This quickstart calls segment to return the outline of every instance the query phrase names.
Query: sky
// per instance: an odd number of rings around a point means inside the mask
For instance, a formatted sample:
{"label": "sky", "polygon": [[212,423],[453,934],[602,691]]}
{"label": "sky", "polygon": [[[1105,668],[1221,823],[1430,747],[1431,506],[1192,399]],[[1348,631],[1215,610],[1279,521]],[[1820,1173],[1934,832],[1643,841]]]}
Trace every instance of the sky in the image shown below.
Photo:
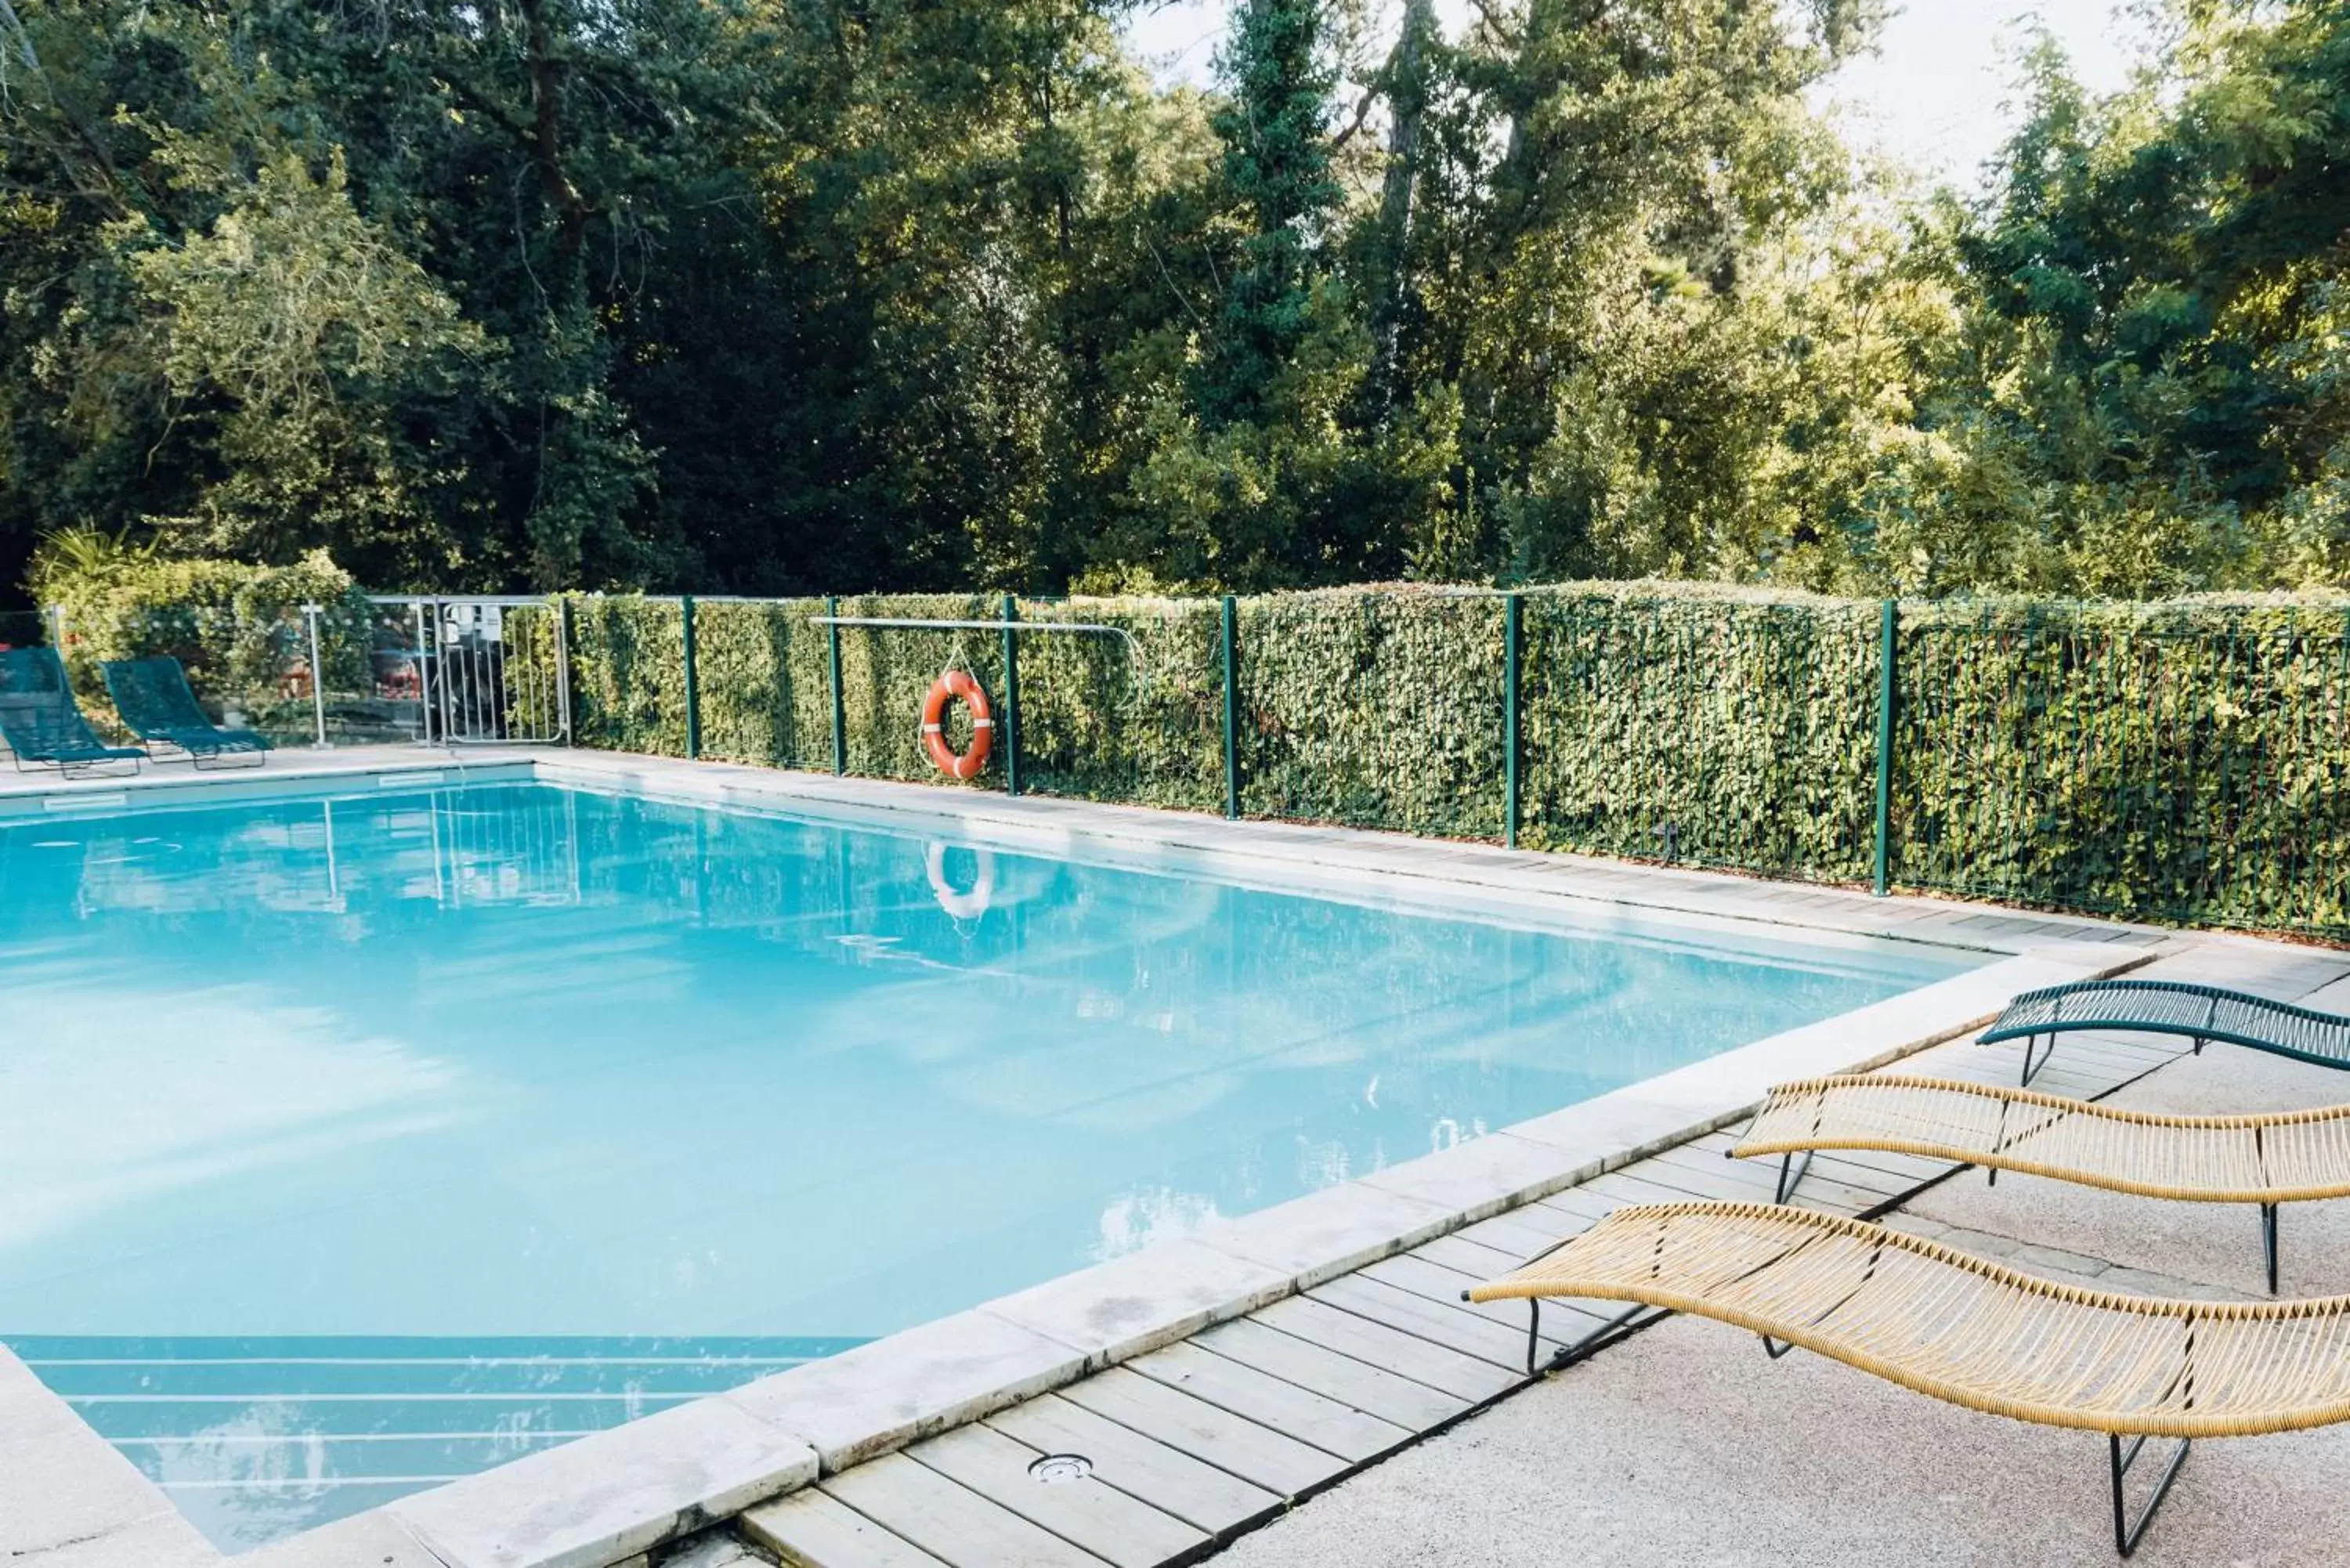
{"label": "sky", "polygon": [[[1926,174],[1970,187],[2011,126],[2009,66],[2020,21],[2035,14],[2066,49],[2077,75],[2092,91],[2110,91],[2125,84],[2141,32],[2107,0],[1896,0],[1897,9],[1883,31],[1877,55],[1851,61],[1822,91],[1839,111],[1856,145],[1873,146]],[[1162,79],[1207,80],[1231,0],[1147,0],[1127,28],[1129,46],[1157,69]],[[1469,9],[1466,0],[1438,0],[1439,16],[1455,35]]]}

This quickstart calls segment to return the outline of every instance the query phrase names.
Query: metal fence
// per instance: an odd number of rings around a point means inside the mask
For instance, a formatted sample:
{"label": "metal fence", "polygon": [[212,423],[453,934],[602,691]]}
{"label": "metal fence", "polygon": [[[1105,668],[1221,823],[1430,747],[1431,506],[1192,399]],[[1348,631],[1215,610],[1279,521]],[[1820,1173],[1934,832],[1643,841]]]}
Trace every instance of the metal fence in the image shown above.
{"label": "metal fence", "polygon": [[[1059,600],[939,595],[794,599],[377,597],[359,629],[345,622],[179,623],[137,629],[159,651],[187,649],[207,704],[292,739],[567,743],[935,782],[920,743],[921,693],[950,663],[976,674],[995,701],[994,754],[974,787],[1366,826],[2132,917],[2350,938],[2350,607],[2298,601],[2124,606],[2008,601],[1971,607],[1738,596],[1622,584],[1504,592],[1353,590],[1203,600]],[[91,650],[47,618],[0,617],[0,641],[59,639],[86,697],[96,691]]]}
{"label": "metal fence", "polygon": [[380,614],[368,655],[378,697],[400,705],[415,739],[454,744],[565,742],[571,736],[569,654],[565,616],[560,602],[545,597],[448,597],[371,596]]}
{"label": "metal fence", "polygon": [[279,744],[341,745],[408,742],[441,744],[562,743],[570,737],[568,655],[561,605],[547,597],[383,597],[329,605],[187,605],[77,618],[60,609],[0,613],[0,647],[46,644],[58,649],[83,711],[100,731],[119,739],[127,736],[107,692],[102,668],[110,659],[165,656],[179,659],[207,715],[225,726],[257,730]]}

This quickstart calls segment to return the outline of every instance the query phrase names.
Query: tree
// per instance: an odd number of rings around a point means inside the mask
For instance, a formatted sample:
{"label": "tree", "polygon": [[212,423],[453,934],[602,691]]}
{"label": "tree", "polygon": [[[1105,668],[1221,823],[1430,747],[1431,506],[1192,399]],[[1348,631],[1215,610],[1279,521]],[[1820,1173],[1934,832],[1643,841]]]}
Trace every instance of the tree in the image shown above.
{"label": "tree", "polygon": [[1213,91],[1155,86],[1118,48],[1119,0],[0,0],[0,583],[47,534],[88,527],[129,547],[286,561],[323,545],[378,587],[642,587],[769,593],[893,587],[1258,587],[1409,576],[1463,580],[1667,573],[1875,593],[2010,587],[2079,593],[2342,582],[2350,571],[2350,351],[2345,271],[2350,18],[2313,0],[2246,7],[2179,0],[2170,47],[2127,92],[2091,99],[2044,47],[2028,60],[2029,110],[1986,199],[1916,192],[1856,161],[1810,105],[1812,88],[1871,36],[1876,0],[1491,0],[1450,35],[1433,1],[1237,0]]}

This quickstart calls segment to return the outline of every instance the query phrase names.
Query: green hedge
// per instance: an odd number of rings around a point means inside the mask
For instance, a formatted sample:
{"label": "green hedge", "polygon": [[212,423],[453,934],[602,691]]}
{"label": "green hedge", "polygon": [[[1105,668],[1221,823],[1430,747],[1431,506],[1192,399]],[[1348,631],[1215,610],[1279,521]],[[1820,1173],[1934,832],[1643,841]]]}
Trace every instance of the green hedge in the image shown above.
{"label": "green hedge", "polygon": [[[1898,623],[1888,866],[1896,886],[2109,914],[2350,936],[2350,606],[2285,598],[2202,599],[2147,607],[2000,600],[1903,605]],[[1521,595],[1521,842],[1538,847],[1721,867],[1846,885],[1873,873],[1881,633],[1877,602],[1637,582],[1531,589]],[[1491,593],[1388,587],[1239,599],[1236,724],[1239,799],[1245,815],[1491,839],[1505,831],[1504,600]],[[1060,795],[1214,811],[1223,805],[1222,614],[1215,600],[1021,600],[1020,618],[1118,626],[1133,639],[1027,634],[1019,645],[1023,787]],[[781,765],[828,768],[832,754],[829,643],[813,599],[698,607],[704,754]],[[998,632],[846,628],[840,634],[846,758],[853,774],[943,784],[921,753],[916,719],[928,685],[950,660],[970,667],[1003,707],[1002,641]],[[684,749],[680,616],[674,601],[577,599],[576,679],[584,742],[678,754]],[[843,597],[844,616],[993,620],[996,597],[931,595]],[[1002,788],[1002,753],[965,788]]]}
{"label": "green hedge", "polygon": [[1499,597],[1425,590],[1317,592],[1244,599],[1239,603],[1241,804],[1248,815],[1307,818],[1458,836],[1494,837],[1504,830],[1503,608]]}
{"label": "green hedge", "polygon": [[[2242,597],[2133,606],[2006,600],[1903,604],[1896,643],[1888,869],[1895,886],[2102,913],[2350,938],[2350,604]],[[1873,873],[1881,636],[1878,603],[1685,585],[1632,583],[1529,589],[1521,594],[1519,826],[1526,846],[1859,885]],[[1274,595],[1236,600],[1235,731],[1238,796],[1244,815],[1492,839],[1507,826],[1505,598],[1495,593],[1405,587]],[[1211,812],[1224,805],[1222,611],[1215,599],[1021,599],[1021,621],[1079,623],[1124,634],[1023,634],[1019,647],[1020,770],[1027,791]],[[290,644],[301,602],[326,602],[329,688],[365,686],[369,607],[324,557],[276,571],[210,563],[122,563],[59,594],[78,684],[94,697],[99,658],[177,653],[209,697],[277,702],[286,732],[307,732],[307,704],[271,697],[307,652]],[[821,599],[696,602],[697,682],[702,755],[765,765],[830,769],[834,759],[832,646]],[[581,744],[671,755],[688,750],[682,608],[676,599],[570,595],[571,699]],[[850,774],[943,784],[920,747],[919,711],[931,683],[951,663],[972,670],[1005,713],[1003,638],[993,626],[965,629],[844,628],[839,633],[841,741]],[[844,597],[839,613],[865,618],[998,621],[1003,600],[972,594]],[[553,680],[553,618],[519,639],[509,618],[509,658]],[[995,758],[971,788],[1003,788],[1002,731]]]}
{"label": "green hedge", "polygon": [[1022,787],[1056,795],[1195,810],[1221,810],[1223,799],[1221,613],[1216,602],[1137,598],[1077,598],[1063,601],[1021,601],[1021,619],[1116,627],[1125,638],[1093,633],[1025,634],[1019,639]]}
{"label": "green hedge", "polygon": [[597,595],[569,599],[573,726],[579,744],[639,753],[681,756],[686,753],[686,711],[682,649],[683,610],[677,600]]}
{"label": "green hedge", "polygon": [[2303,601],[2201,599],[2151,606],[1915,606],[1906,611],[1899,643],[1891,844],[1894,880],[1906,885],[2063,908],[2229,926],[2350,934],[2350,606]]}
{"label": "green hedge", "polygon": [[696,605],[697,678],[702,755],[723,760],[781,767],[829,767],[831,763],[828,678],[822,628],[807,625],[807,617],[823,612],[821,600],[774,601],[701,600]]}
{"label": "green hedge", "polygon": [[1879,653],[1878,608],[1875,604],[1629,584],[1531,592],[1524,598],[1522,677],[1523,842],[1538,847],[1742,868],[1786,877],[1852,883],[1871,874]]}

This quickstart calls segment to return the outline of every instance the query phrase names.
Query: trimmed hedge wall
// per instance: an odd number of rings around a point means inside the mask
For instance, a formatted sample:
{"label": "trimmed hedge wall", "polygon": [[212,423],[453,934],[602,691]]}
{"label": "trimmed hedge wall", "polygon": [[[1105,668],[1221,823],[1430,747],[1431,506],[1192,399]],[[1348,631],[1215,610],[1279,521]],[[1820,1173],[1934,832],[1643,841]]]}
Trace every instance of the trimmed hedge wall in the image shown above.
{"label": "trimmed hedge wall", "polygon": [[[2242,597],[2130,606],[1992,600],[1901,605],[1897,636],[1888,867],[1894,885],[2123,916],[2350,937],[2350,605]],[[1634,583],[1533,588],[1521,594],[1519,836],[1529,846],[1729,867],[1831,883],[1865,884],[1873,873],[1881,643],[1878,603],[1698,586]],[[1491,839],[1507,824],[1505,601],[1498,593],[1403,587],[1274,595],[1237,600],[1236,754],[1243,814]],[[1020,768],[1024,790],[1211,812],[1223,807],[1223,666],[1217,600],[1020,600],[1020,619],[1117,626],[1134,639],[1026,633],[1019,643]],[[697,673],[704,755],[773,765],[831,767],[833,696],[822,600],[697,603]],[[685,749],[681,612],[675,600],[573,598],[575,701],[582,743],[680,755]],[[1000,633],[859,628],[840,631],[844,739],[849,773],[945,784],[921,753],[917,718],[926,689],[950,660],[970,667],[1004,711]],[[842,616],[996,620],[1000,597],[928,595],[842,597]],[[997,754],[972,788],[1003,788],[1001,732]]]}
{"label": "trimmed hedge wall", "polygon": [[1522,688],[1524,842],[1541,847],[1751,869],[1777,876],[1850,883],[1867,878],[1872,867],[1879,641],[1877,604],[1685,589],[1633,583],[1532,593],[1525,597]]}
{"label": "trimmed hedge wall", "polygon": [[2204,599],[2148,606],[1918,606],[1906,616],[1897,661],[1899,686],[1892,781],[1894,880],[1903,884],[2010,900],[2226,926],[2350,936],[2350,606],[2303,601]]}
{"label": "trimmed hedge wall", "polygon": [[1504,827],[1503,605],[1496,596],[1424,591],[1388,592],[1330,591],[1250,598],[1238,604],[1241,803],[1247,815],[1306,818],[1455,836],[1499,837]]}

